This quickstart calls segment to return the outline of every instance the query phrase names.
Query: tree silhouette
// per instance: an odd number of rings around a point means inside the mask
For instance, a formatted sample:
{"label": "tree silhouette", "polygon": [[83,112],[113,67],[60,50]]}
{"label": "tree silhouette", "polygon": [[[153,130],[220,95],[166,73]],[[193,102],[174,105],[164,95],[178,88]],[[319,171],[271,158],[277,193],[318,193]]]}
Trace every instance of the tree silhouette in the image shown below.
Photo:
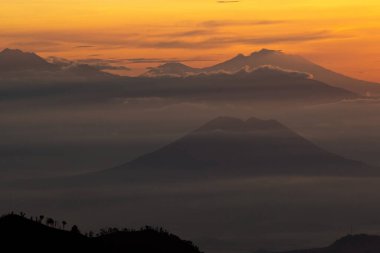
{"label": "tree silhouette", "polygon": [[44,215],[40,215],[39,218],[39,222],[42,223],[44,219]]}
{"label": "tree silhouette", "polygon": [[51,226],[55,225],[54,224],[54,219],[50,218],[47,218],[46,223],[46,225]]}
{"label": "tree silhouette", "polygon": [[81,233],[79,229],[75,224],[73,227],[72,225],[71,231],[72,233],[81,234]]}
{"label": "tree silhouette", "polygon": [[66,224],[67,226],[67,222],[66,221],[62,221],[62,226],[64,231]]}

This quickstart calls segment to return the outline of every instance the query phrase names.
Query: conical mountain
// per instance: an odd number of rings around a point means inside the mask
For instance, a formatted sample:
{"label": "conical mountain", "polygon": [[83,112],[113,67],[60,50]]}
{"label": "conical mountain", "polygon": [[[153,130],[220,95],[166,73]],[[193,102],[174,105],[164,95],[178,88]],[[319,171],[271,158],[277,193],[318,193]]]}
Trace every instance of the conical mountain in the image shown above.
{"label": "conical mountain", "polygon": [[156,176],[163,175],[169,176],[177,174],[192,175],[225,176],[260,176],[281,175],[290,176],[294,175],[305,176],[329,176],[338,175],[345,176],[366,174],[372,171],[370,167],[360,162],[349,160],[326,151],[307,140],[275,120],[263,120],[255,118],[251,118],[246,121],[229,117],[219,117],[205,124],[196,130],[154,152],[142,156],[121,166],[102,172],[117,175],[131,175],[135,172],[148,177],[152,174]]}

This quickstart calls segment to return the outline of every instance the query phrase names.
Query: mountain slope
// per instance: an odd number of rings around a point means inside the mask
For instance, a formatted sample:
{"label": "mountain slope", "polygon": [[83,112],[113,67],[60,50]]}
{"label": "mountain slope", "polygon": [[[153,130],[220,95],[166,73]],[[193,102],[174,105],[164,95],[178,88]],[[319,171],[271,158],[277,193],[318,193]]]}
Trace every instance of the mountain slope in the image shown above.
{"label": "mountain slope", "polygon": [[61,230],[55,229],[17,215],[8,215],[0,218],[0,239],[1,243],[0,247],[4,249],[11,249],[11,252],[68,252],[72,251],[74,248],[78,252],[86,252],[87,249],[91,251],[97,248],[92,246],[89,239],[79,234]]}
{"label": "mountain slope", "polygon": [[11,71],[11,72],[27,70],[33,70],[35,71],[40,70],[49,71],[57,69],[54,65],[49,63],[34,53],[29,53],[16,49],[5,49],[0,52],[0,72],[6,72]]}
{"label": "mountain slope", "polygon": [[240,54],[233,58],[219,64],[201,69],[194,69],[188,66],[182,64],[181,71],[176,71],[172,68],[170,72],[163,68],[151,68],[150,73],[159,72],[160,76],[167,75],[171,75],[182,76],[183,70],[186,69],[186,75],[191,74],[225,72],[235,72],[247,67],[253,69],[265,65],[269,65],[285,69],[304,72],[312,74],[315,79],[330,85],[345,89],[365,95],[372,94],[376,95],[380,94],[380,84],[359,80],[334,72],[316,64],[300,56],[286,54],[280,51],[274,50],[262,49],[247,56]]}
{"label": "mountain slope", "polygon": [[311,79],[309,74],[302,72],[285,70],[280,68],[268,66],[262,66],[251,71],[243,70],[230,74],[226,73],[222,73],[191,75],[183,78],[166,77],[154,78],[135,78],[131,81],[136,85],[130,86],[129,96],[152,97],[158,97],[190,99],[210,101],[228,101],[274,103],[293,103],[313,104],[337,102],[346,99],[354,99],[359,97],[358,95],[343,89],[330,86],[316,80]]}
{"label": "mountain slope", "polygon": [[370,167],[362,163],[350,160],[328,152],[316,146],[276,121],[251,118],[246,121],[234,118],[221,117],[211,121],[180,139],[158,150],[140,157],[119,167],[104,171],[102,175],[117,176],[125,176],[140,175],[146,177],[153,175],[157,177],[167,175],[192,176],[207,175],[216,177],[221,176],[267,176],[271,175],[294,176],[354,176],[374,172]]}
{"label": "mountain slope", "polygon": [[3,79],[7,81],[35,81],[33,80],[42,81],[70,81],[102,79],[113,77],[113,75],[99,70],[94,67],[84,64],[68,64],[66,65],[50,63],[46,60],[34,53],[24,52],[17,49],[5,49],[0,52],[0,80]]}
{"label": "mountain slope", "polygon": [[316,64],[300,56],[286,54],[280,51],[264,49],[263,49],[248,56],[240,55],[230,60],[205,69],[207,71],[235,71],[245,66],[253,68],[263,65],[269,65],[276,66],[281,68],[300,71],[309,73],[313,75],[315,79],[334,86],[346,89],[363,94],[370,92],[374,89],[376,91],[380,91],[380,85],[373,83],[352,78],[343,75],[327,69]]}
{"label": "mountain slope", "polygon": [[283,252],[281,253],[376,253],[380,252],[380,236],[368,235],[362,234],[360,235],[349,235],[338,240],[331,245],[325,248],[312,249],[291,251]]}

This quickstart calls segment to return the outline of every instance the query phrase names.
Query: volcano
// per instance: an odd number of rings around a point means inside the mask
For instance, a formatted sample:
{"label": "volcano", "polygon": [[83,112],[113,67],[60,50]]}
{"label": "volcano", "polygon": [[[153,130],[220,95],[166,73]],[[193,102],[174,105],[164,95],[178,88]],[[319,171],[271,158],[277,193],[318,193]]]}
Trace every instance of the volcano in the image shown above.
{"label": "volcano", "polygon": [[166,177],[191,177],[196,176],[206,177],[284,176],[356,176],[376,173],[376,170],[361,162],[350,160],[329,152],[317,146],[275,120],[264,120],[253,118],[246,120],[229,117],[219,117],[205,124],[194,131],[156,151],[144,155],[123,165],[102,172],[101,175],[111,175],[116,178],[127,178],[136,175],[146,178],[151,176],[155,178]]}

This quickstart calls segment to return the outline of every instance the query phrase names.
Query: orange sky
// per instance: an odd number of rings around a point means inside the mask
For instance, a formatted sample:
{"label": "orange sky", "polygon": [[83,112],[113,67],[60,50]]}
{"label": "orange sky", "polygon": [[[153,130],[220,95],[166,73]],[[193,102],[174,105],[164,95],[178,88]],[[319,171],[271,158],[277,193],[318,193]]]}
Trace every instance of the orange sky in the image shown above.
{"label": "orange sky", "polygon": [[114,59],[113,63],[125,65],[133,69],[130,74],[140,73],[145,67],[157,65],[159,61],[178,60],[192,66],[206,66],[231,57],[241,52],[247,54],[262,48],[279,49],[295,54],[300,54],[320,64],[337,71],[367,80],[380,81],[380,0],[243,0],[231,3],[222,3],[212,0],[0,0],[0,48],[9,47],[38,52],[42,56],[58,56],[73,59],[86,59],[91,58]]}

